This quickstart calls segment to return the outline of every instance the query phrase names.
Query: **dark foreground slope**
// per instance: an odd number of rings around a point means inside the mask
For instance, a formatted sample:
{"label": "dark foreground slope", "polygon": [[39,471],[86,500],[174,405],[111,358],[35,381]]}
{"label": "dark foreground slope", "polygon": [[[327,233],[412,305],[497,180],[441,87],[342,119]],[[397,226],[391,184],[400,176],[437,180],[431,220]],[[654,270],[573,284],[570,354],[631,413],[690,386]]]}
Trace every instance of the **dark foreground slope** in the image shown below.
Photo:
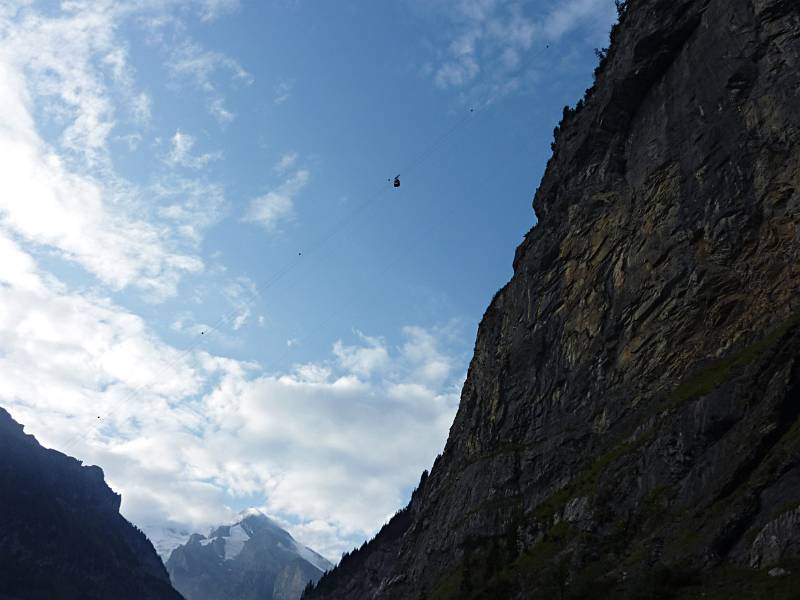
{"label": "dark foreground slope", "polygon": [[80,462],[56,451],[43,448],[16,423],[4,409],[0,408],[0,600],[183,600],[171,586],[166,570],[146,537],[119,514],[120,497],[107,486],[101,468],[82,466]]}
{"label": "dark foreground slope", "polygon": [[495,296],[480,326],[474,356],[447,446],[406,508],[370,543],[346,558],[305,599],[539,598],[800,597],[800,233],[800,3],[795,0],[630,0],[593,89],[577,112],[567,113],[534,204],[539,221],[516,252],[513,280]]}

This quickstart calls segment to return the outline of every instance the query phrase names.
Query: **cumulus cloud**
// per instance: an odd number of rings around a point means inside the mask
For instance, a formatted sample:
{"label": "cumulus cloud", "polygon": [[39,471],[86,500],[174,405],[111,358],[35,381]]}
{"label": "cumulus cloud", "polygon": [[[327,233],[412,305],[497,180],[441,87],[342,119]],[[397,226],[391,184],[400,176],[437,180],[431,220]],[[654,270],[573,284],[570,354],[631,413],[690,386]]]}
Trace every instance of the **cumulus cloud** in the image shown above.
{"label": "cumulus cloud", "polygon": [[372,533],[406,499],[404,495],[441,448],[456,407],[459,378],[439,365],[427,373],[426,362],[450,364],[433,333],[418,327],[406,328],[404,344],[392,352],[380,338],[360,334],[354,343],[336,342],[328,360],[298,365],[286,372],[268,373],[254,364],[216,356],[197,349],[182,352],[161,341],[140,318],[104,298],[79,296],[39,269],[34,259],[10,238],[0,235],[0,341],[6,350],[0,357],[0,402],[46,444],[103,466],[113,487],[123,494],[123,513],[160,540],[164,524],[179,524],[187,530],[199,530],[231,516],[230,504],[252,499],[270,514],[289,522],[298,538],[334,559]]}
{"label": "cumulus cloud", "polygon": [[333,351],[338,360],[340,366],[358,375],[367,377],[386,366],[389,361],[389,354],[384,341],[379,338],[367,336],[360,332],[357,333],[363,345],[350,346],[346,345],[341,341],[337,341],[334,345]]}
{"label": "cumulus cloud", "polygon": [[403,329],[406,341],[402,348],[402,354],[407,362],[409,370],[414,374],[414,379],[434,387],[442,386],[451,375],[454,367],[454,362],[452,358],[442,353],[439,349],[440,341],[434,333],[420,327],[408,326]]}
{"label": "cumulus cloud", "polygon": [[280,222],[291,219],[294,214],[294,198],[308,183],[310,176],[309,170],[299,169],[286,179],[275,189],[260,197],[253,199],[244,218],[245,221],[256,223],[261,225],[270,231],[275,231]]}
{"label": "cumulus cloud", "polygon": [[[374,530],[386,517],[403,504],[403,490],[414,483],[442,445],[454,413],[457,397],[453,384],[433,386],[406,363],[403,354],[380,351],[378,362],[393,374],[380,373],[374,362],[375,338],[363,337],[365,354],[350,346],[342,361],[341,343],[334,348],[334,363],[298,365],[293,372],[261,376],[248,380],[239,376],[229,377],[206,399],[206,411],[216,422],[225,424],[218,436],[204,444],[212,457],[225,447],[225,472],[220,471],[220,484],[243,495],[265,494],[268,514],[303,516],[302,524],[327,522],[329,528],[308,540],[332,557]],[[404,456],[403,464],[397,464],[396,456]]]}
{"label": "cumulus cloud", "polygon": [[[116,306],[107,299],[70,293],[63,284],[39,269],[33,258],[9,237],[0,234],[0,293],[3,310],[0,316],[0,337],[4,351],[0,360],[1,379],[0,396],[14,407],[22,420],[35,425],[45,418],[59,425],[44,435],[63,446],[77,435],[86,434],[86,443],[102,442],[107,434],[106,430],[87,431],[87,425],[95,425],[95,417],[115,414],[116,434],[123,438],[132,430],[126,424],[154,421],[158,417],[151,411],[138,412],[144,404],[160,408],[170,403],[172,397],[196,393],[199,389],[195,369],[178,351],[160,342],[148,329],[142,319]],[[131,390],[142,391],[136,402],[127,402]]]}
{"label": "cumulus cloud", "polygon": [[[21,79],[23,70],[30,74],[29,88],[20,89],[20,82],[5,94],[14,95],[25,94],[17,101],[26,102],[30,93],[49,101],[55,115],[68,122],[60,138],[65,148],[82,155],[88,160],[95,161],[103,157],[107,138],[114,124],[114,105],[102,78],[102,72],[127,89],[129,82],[124,52],[112,42],[114,15],[107,3],[99,2],[97,8],[90,13],[78,10],[63,13],[59,18],[46,18],[28,11],[24,4],[19,7],[21,18],[10,19],[2,24],[3,40],[2,60],[7,71],[5,84],[14,72]],[[100,58],[99,65],[91,64],[88,55]]]}
{"label": "cumulus cloud", "polygon": [[[144,319],[121,304],[131,297],[113,292],[134,287],[157,299],[175,294],[181,279],[208,269],[198,254],[204,232],[228,210],[223,188],[195,172],[216,158],[196,151],[196,140],[178,129],[161,158],[174,167],[146,182],[132,184],[114,170],[111,139],[139,147],[144,137],[137,127],[152,121],[153,103],[149,93],[138,89],[125,44],[118,37],[124,19],[134,15],[164,28],[186,5],[209,21],[237,4],[218,0],[145,0],[131,4],[104,0],[69,0],[41,13],[33,2],[0,3],[0,164],[0,403],[44,443],[104,468],[111,485],[123,495],[123,513],[159,539],[165,526],[193,532],[230,517],[234,505],[255,504],[289,525],[297,538],[333,558],[362,541],[407,499],[407,492],[442,445],[455,410],[461,377],[438,332],[412,326],[401,332],[403,342],[392,348],[382,336],[362,334],[334,343],[328,356],[275,373],[251,362],[211,354],[194,345],[182,350],[164,341]],[[173,77],[203,91],[211,113],[223,123],[233,118],[222,91],[224,83],[248,84],[252,79],[235,61],[189,42],[181,42],[167,63]],[[293,215],[294,199],[308,183],[309,171],[296,168],[296,156],[287,153],[275,167],[283,182],[250,205],[249,218],[271,230]],[[265,320],[251,313],[249,299],[256,293],[249,279],[213,280],[230,307],[230,330]],[[73,287],[36,261],[40,256],[59,257],[84,270],[89,287]],[[202,324],[185,315],[173,320],[175,330],[197,333]],[[119,131],[126,118],[134,130]]]}

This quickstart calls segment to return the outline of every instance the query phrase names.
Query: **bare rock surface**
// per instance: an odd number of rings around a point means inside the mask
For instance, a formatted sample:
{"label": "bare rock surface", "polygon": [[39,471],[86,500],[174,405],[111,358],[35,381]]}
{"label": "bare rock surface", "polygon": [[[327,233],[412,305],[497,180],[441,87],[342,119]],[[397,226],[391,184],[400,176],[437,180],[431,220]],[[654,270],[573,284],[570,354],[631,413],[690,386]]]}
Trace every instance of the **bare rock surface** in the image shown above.
{"label": "bare rock surface", "polygon": [[513,278],[494,298],[479,327],[474,356],[446,447],[405,508],[369,543],[346,557],[303,598],[311,599],[598,598],[798,598],[800,559],[800,294],[800,3],[795,0],[629,0],[592,89],[558,129],[552,157],[533,202],[538,222],[515,253]]}
{"label": "bare rock surface", "polygon": [[251,509],[241,513],[233,523],[217,527],[207,535],[193,534],[186,543],[174,549],[166,563],[173,585],[189,600],[298,600],[307,584],[318,580],[332,565],[324,558],[312,550],[300,544],[274,521],[259,511]]}

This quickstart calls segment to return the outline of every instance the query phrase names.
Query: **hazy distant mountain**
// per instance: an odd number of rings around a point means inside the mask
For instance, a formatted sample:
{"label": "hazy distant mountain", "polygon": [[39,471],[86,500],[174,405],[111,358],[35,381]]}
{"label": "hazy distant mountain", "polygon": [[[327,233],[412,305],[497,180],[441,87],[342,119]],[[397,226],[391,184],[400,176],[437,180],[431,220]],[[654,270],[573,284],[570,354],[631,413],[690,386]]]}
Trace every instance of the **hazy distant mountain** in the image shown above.
{"label": "hazy distant mountain", "polygon": [[208,536],[193,534],[187,543],[175,549],[166,564],[174,585],[189,600],[298,600],[308,581],[316,581],[333,565],[320,555],[296,542],[291,535],[259,511],[245,511],[233,524],[216,527]]}
{"label": "hazy distant mountain", "polygon": [[84,466],[77,460],[54,450],[45,449],[0,407],[0,598],[18,600],[180,600],[181,596],[171,587],[166,570],[145,535],[119,514],[120,497],[107,486],[101,468]]}
{"label": "hazy distant mountain", "polygon": [[177,523],[154,523],[139,523],[142,530],[146,532],[147,536],[164,563],[168,560],[173,550],[187,542],[193,532],[185,525]]}

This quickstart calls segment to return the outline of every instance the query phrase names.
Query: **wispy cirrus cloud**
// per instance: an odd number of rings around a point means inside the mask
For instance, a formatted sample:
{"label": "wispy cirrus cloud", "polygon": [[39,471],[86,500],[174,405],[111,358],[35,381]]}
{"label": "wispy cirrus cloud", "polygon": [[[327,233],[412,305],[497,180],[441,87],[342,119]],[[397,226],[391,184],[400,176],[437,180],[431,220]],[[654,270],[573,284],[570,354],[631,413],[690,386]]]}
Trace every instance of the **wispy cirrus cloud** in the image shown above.
{"label": "wispy cirrus cloud", "polygon": [[[244,217],[244,221],[258,224],[270,231],[275,231],[281,222],[292,219],[294,214],[294,199],[307,184],[310,178],[310,172],[305,169],[298,169],[284,180],[279,186],[265,194],[251,201],[247,212]],[[278,168],[285,159],[281,159],[277,166]]]}
{"label": "wispy cirrus cloud", "polygon": [[[586,24],[608,23],[609,28],[617,17],[616,8],[613,2],[604,0],[572,0],[560,4],[548,11],[541,20],[539,26],[544,35],[549,39],[558,40],[568,33]],[[593,34],[604,37],[607,32],[601,28]],[[598,41],[605,41],[604,38]]]}
{"label": "wispy cirrus cloud", "polygon": [[[257,285],[247,277],[241,276],[231,281],[223,287],[222,292],[223,297],[231,308],[224,316],[222,320],[224,324],[230,327],[234,332],[238,331],[248,323],[253,316],[254,306],[255,300],[259,297]],[[259,315],[258,319],[263,320],[263,315]]]}
{"label": "wispy cirrus cloud", "polygon": [[221,53],[204,49],[199,43],[186,39],[173,50],[172,56],[167,65],[170,71],[178,81],[188,82],[206,94],[209,112],[221,123],[230,122],[235,118],[235,114],[227,108],[225,98],[219,89],[218,78],[226,77],[231,81],[247,86],[253,83],[253,77],[235,60]]}
{"label": "wispy cirrus cloud", "polygon": [[78,264],[107,284],[117,289],[129,286],[139,287],[159,297],[172,294],[181,275],[201,271],[204,263],[198,256],[181,251],[167,226],[137,218],[133,212],[138,203],[137,190],[114,176],[102,180],[85,172],[75,171],[39,138],[34,126],[23,76],[11,64],[0,62],[0,109],[9,119],[0,134],[0,157],[5,173],[0,182],[0,225],[35,244],[56,249],[64,259]]}
{"label": "wispy cirrus cloud", "polygon": [[[154,301],[173,295],[183,277],[201,272],[205,266],[195,247],[203,232],[221,213],[225,195],[220,187],[206,181],[164,177],[153,187],[134,184],[117,174],[110,158],[109,139],[125,141],[133,151],[144,139],[137,129],[113,135],[123,121],[130,125],[149,123],[153,105],[149,94],[137,88],[125,44],[116,37],[121,22],[135,14],[160,14],[179,2],[131,4],[99,1],[95,2],[69,2],[53,13],[40,12],[36,3],[20,3],[0,15],[0,108],[4,117],[0,130],[0,155],[5,173],[0,184],[0,227],[79,266],[116,291],[133,286],[142,290]],[[168,159],[172,164],[197,169],[220,157],[216,153],[193,155],[194,138],[177,131]],[[54,140],[44,141],[39,132],[42,123],[61,133]],[[151,194],[155,188],[157,198],[170,198],[170,205],[153,204]],[[203,195],[203,210],[197,210]]]}
{"label": "wispy cirrus cloud", "polygon": [[240,0],[200,0],[200,15],[202,20],[208,22],[212,21],[224,15],[234,12],[240,8]]}
{"label": "wispy cirrus cloud", "polygon": [[541,68],[541,64],[531,61],[532,56],[543,55],[547,45],[557,43],[568,33],[586,25],[591,25],[594,36],[597,29],[597,23],[608,22],[609,28],[617,15],[612,0],[568,0],[547,6],[516,1],[508,2],[497,0],[435,0],[420,10],[431,12],[449,24],[444,29],[444,46],[424,69],[438,88],[445,90],[470,91],[473,97],[491,99],[519,88],[532,71]]}
{"label": "wispy cirrus cloud", "polygon": [[273,171],[282,174],[288,170],[297,162],[298,154],[294,152],[290,152],[281,156],[279,160],[273,167]]}
{"label": "wispy cirrus cloud", "polygon": [[277,84],[274,89],[274,94],[273,101],[275,105],[280,105],[286,102],[291,96],[293,88],[293,83],[286,81],[282,81]]}
{"label": "wispy cirrus cloud", "polygon": [[222,159],[222,152],[195,154],[192,152],[196,142],[194,137],[178,130],[170,140],[171,144],[170,150],[165,158],[165,162],[172,166],[180,166],[195,170],[200,169],[206,166],[210,163]]}
{"label": "wispy cirrus cloud", "polygon": [[146,188],[144,193],[148,194],[152,200],[157,201],[156,215],[161,222],[168,224],[173,237],[188,245],[193,250],[197,248],[207,230],[224,217],[228,210],[229,204],[225,196],[224,188],[219,184],[196,178],[188,178],[171,174],[161,178]]}

